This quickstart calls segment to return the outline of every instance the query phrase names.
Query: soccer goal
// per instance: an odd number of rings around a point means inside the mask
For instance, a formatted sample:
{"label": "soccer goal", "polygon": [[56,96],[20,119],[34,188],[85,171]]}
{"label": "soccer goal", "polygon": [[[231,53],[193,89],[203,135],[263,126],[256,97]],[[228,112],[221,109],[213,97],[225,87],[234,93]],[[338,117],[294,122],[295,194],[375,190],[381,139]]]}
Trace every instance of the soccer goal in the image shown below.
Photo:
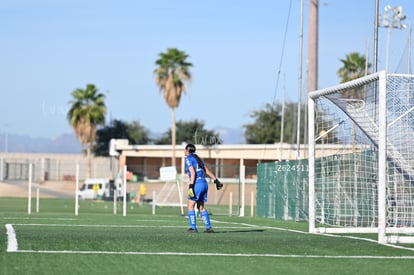
{"label": "soccer goal", "polygon": [[378,233],[378,243],[414,243],[414,180],[414,75],[389,74],[383,71],[332,87],[311,92],[308,97],[309,113],[309,230],[312,233]]}

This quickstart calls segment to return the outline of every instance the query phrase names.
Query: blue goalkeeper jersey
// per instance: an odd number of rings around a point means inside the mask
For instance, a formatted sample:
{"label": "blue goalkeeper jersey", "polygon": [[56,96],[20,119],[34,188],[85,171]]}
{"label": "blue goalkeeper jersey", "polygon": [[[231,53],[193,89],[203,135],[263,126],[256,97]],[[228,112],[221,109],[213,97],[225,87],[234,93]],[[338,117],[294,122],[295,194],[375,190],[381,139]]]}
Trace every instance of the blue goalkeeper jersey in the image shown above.
{"label": "blue goalkeeper jersey", "polygon": [[[200,180],[201,179],[205,180],[206,174],[205,176],[204,166],[204,162],[200,159],[200,165],[199,165],[199,164],[196,157],[195,158],[194,154],[190,154],[186,157],[185,164],[185,169],[189,177],[191,177],[189,167],[193,166],[196,173],[196,181]],[[200,167],[200,166],[201,165],[203,166]]]}

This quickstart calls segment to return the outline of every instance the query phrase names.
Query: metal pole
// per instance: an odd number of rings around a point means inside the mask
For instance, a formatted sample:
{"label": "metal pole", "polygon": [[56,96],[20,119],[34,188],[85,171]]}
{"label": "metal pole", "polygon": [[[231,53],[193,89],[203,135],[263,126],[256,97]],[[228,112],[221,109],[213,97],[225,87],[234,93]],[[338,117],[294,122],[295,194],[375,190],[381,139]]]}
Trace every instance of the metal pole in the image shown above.
{"label": "metal pole", "polygon": [[[386,60],[386,64],[385,69],[387,73],[389,70],[389,63],[391,32],[391,28],[400,28],[398,29],[406,28],[406,25],[401,22],[407,18],[403,14],[403,10],[401,6],[399,6],[392,8],[392,7],[388,5],[383,9],[385,9],[385,13],[383,17],[383,22],[381,25],[382,27],[387,28]],[[391,13],[392,10],[392,15]],[[398,25],[396,24],[399,23]]]}
{"label": "metal pole", "polygon": [[37,188],[36,191],[36,213],[39,213],[39,188]]}
{"label": "metal pole", "polygon": [[309,0],[309,14],[308,47],[307,84],[307,90],[308,92],[312,91],[317,90],[318,66],[318,6],[319,8],[318,0]]}
{"label": "metal pole", "polygon": [[411,74],[411,55],[412,57],[411,48],[412,31],[412,21],[410,18],[409,23],[409,30],[408,47],[408,74]]}
{"label": "metal pole", "polygon": [[32,189],[31,191],[32,187],[32,163],[30,163],[29,166],[29,174],[28,191],[28,213],[30,216],[31,212],[31,205],[32,193],[31,195]]}
{"label": "metal pole", "polygon": [[126,210],[127,202],[126,197],[127,181],[126,175],[127,173],[127,167],[128,166],[124,165],[123,176],[123,216],[126,216]]}
{"label": "metal pole", "polygon": [[392,27],[388,27],[387,30],[387,41],[386,48],[387,46],[386,51],[386,64],[385,69],[388,74],[389,68],[389,56],[390,44],[391,28]]}
{"label": "metal pole", "polygon": [[302,67],[303,45],[303,10],[304,2],[305,1],[301,0],[300,15],[301,13],[300,20],[300,25],[299,46],[299,59],[298,80],[298,95],[297,126],[297,159],[300,159],[300,146],[301,116],[301,109],[302,87]]}
{"label": "metal pole", "polygon": [[279,151],[279,160],[283,159],[282,158],[281,148],[284,141],[284,129],[285,111],[285,84],[283,84],[282,101],[282,110],[281,121],[280,134]]}
{"label": "metal pole", "polygon": [[229,216],[232,216],[232,210],[233,198],[233,194],[231,191],[229,194]]}
{"label": "metal pole", "polygon": [[75,186],[75,216],[78,216],[79,212],[79,165],[77,162],[75,169],[76,173]]}
{"label": "metal pole", "polygon": [[245,165],[241,165],[240,167],[240,171],[241,189],[241,204],[239,216],[242,217],[246,216],[245,215]]}
{"label": "metal pole", "polygon": [[375,10],[374,29],[374,51],[373,56],[374,54],[373,68],[373,72],[377,72],[378,70],[378,33],[379,21],[378,23],[379,17],[379,0],[376,0],[375,3]]}

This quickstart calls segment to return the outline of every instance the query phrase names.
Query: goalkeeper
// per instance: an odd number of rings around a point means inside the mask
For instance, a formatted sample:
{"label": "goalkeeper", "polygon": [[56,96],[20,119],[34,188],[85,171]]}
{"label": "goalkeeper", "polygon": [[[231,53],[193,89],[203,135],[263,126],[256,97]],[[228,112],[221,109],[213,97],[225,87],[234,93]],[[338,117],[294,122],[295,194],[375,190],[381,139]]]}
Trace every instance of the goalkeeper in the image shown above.
{"label": "goalkeeper", "polygon": [[204,161],[196,154],[196,147],[192,144],[187,144],[185,148],[185,169],[190,179],[190,182],[188,190],[188,216],[190,227],[186,232],[195,233],[197,232],[195,207],[196,203],[206,228],[205,233],[214,233],[213,229],[212,229],[208,212],[205,206],[205,202],[207,202],[208,188],[206,177],[207,176],[214,180],[217,190],[221,189],[223,185],[211,171],[204,165]]}

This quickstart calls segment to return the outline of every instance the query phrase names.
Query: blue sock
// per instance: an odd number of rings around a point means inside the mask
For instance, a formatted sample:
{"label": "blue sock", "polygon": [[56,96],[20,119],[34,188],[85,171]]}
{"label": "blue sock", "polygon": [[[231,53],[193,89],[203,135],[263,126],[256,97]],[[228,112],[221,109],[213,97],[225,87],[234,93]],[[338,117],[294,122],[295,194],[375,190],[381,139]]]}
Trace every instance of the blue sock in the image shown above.
{"label": "blue sock", "polygon": [[203,211],[202,210],[201,214],[200,214],[205,224],[206,228],[207,229],[211,228],[211,225],[209,215],[207,211],[207,210]]}
{"label": "blue sock", "polygon": [[188,210],[188,218],[190,226],[192,229],[196,229],[196,217],[195,212],[194,210],[190,210],[189,212]]}

